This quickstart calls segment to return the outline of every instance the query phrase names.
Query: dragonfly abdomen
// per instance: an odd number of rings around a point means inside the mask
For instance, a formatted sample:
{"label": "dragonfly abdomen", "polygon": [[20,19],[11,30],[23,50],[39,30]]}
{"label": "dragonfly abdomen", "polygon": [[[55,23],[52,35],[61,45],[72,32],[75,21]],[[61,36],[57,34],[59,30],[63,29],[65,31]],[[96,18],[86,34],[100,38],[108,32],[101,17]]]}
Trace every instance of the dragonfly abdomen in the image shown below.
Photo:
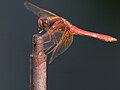
{"label": "dragonfly abdomen", "polygon": [[96,33],[83,30],[76,27],[77,26],[70,25],[70,29],[71,27],[70,31],[75,34],[84,35],[82,36],[87,36],[95,38],[108,42],[112,42],[117,41],[117,39],[113,37],[108,35],[100,34]]}

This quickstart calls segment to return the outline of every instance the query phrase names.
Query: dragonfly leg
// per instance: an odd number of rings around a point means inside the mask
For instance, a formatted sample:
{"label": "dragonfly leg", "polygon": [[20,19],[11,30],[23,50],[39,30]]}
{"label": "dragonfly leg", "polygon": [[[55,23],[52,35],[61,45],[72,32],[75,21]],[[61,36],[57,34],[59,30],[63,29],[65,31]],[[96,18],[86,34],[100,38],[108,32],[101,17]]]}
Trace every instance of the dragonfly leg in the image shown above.
{"label": "dragonfly leg", "polygon": [[[51,42],[51,34],[47,33],[43,34],[45,35],[42,35],[44,42],[44,43],[48,43]],[[48,38],[47,40],[45,39]]]}
{"label": "dragonfly leg", "polygon": [[58,44],[53,44],[55,45],[50,46],[45,52],[46,55],[50,54],[55,48],[55,46]]}
{"label": "dragonfly leg", "polygon": [[58,42],[58,41],[55,36],[53,32],[52,34],[52,38],[55,44],[59,43]]}
{"label": "dragonfly leg", "polygon": [[53,40],[53,45],[52,45],[45,51],[46,55],[47,55],[55,49],[52,49],[56,46],[54,45],[57,45],[58,42],[54,34],[53,32],[51,36]]}

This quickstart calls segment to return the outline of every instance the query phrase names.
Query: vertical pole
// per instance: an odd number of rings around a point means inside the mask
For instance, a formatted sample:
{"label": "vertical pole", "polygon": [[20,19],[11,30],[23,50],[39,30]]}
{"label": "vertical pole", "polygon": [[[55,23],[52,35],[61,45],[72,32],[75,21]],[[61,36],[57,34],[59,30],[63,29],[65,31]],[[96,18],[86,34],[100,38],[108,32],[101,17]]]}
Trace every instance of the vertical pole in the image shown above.
{"label": "vertical pole", "polygon": [[46,90],[46,59],[47,57],[44,53],[44,42],[42,36],[38,35],[40,34],[35,34],[33,37],[33,51],[30,58],[31,58],[30,61],[31,62],[30,65],[30,73],[31,71],[30,76],[30,90]]}

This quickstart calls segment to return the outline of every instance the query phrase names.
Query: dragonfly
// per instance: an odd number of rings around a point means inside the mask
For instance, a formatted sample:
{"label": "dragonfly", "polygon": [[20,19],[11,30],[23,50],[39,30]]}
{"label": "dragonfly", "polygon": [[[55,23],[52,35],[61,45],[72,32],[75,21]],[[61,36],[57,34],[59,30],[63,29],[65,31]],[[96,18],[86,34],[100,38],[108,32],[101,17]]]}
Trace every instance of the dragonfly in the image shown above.
{"label": "dragonfly", "polygon": [[75,26],[65,19],[60,16],[57,15],[49,11],[39,7],[27,1],[25,3],[24,1],[24,6],[30,11],[32,12],[39,17],[38,22],[38,24],[40,32],[45,31],[46,31],[46,33],[42,35],[42,36],[44,40],[45,52],[47,52],[47,54],[51,53],[52,51],[51,59],[50,57],[49,63],[50,63],[58,56],[64,52],[69,48],[73,41],[73,36],[75,35],[79,35],[91,37],[101,40],[108,42],[113,42],[117,41],[117,39],[113,37],[108,35],[100,34],[84,30],[79,28]]}

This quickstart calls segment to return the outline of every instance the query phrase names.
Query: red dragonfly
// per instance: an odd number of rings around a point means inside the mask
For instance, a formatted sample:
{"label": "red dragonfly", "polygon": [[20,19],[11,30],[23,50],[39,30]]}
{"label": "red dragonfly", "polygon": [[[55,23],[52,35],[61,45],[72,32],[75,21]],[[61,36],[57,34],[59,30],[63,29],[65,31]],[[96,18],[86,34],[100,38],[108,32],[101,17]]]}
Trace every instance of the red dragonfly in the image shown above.
{"label": "red dragonfly", "polygon": [[48,55],[51,52],[53,52],[49,62],[50,63],[58,56],[68,49],[68,47],[72,44],[73,40],[73,35],[78,35],[76,34],[80,35],[87,36],[95,38],[108,42],[112,42],[117,41],[117,39],[107,35],[101,34],[96,33],[83,30],[73,25],[69,22],[63,18],[51,12],[41,8],[29,2],[25,2],[24,4],[27,9],[31,11],[39,17],[41,18],[38,19],[38,23],[39,29],[40,31],[47,30],[47,32],[46,33],[42,35],[44,39],[45,43],[45,53],[46,51]]}

